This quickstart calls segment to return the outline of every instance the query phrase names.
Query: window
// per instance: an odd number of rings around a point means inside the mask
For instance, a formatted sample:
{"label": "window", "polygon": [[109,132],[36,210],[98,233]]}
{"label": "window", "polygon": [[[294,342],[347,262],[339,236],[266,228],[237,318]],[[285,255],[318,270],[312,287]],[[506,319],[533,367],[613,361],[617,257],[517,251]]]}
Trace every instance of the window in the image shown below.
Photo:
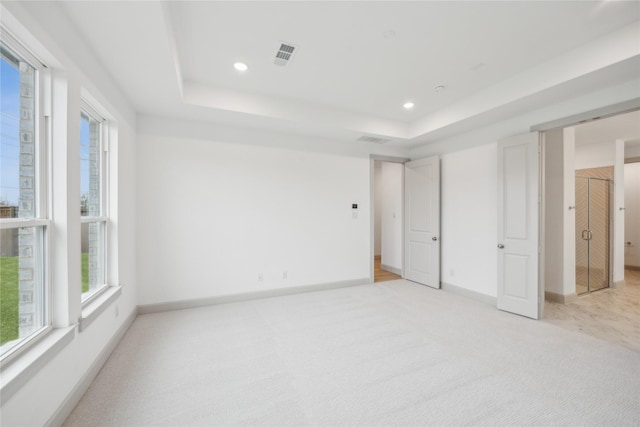
{"label": "window", "polygon": [[81,112],[80,133],[80,184],[81,217],[82,301],[86,302],[93,296],[97,295],[106,285],[106,229],[107,225],[106,212],[106,199],[107,192],[105,187],[106,157],[103,145],[103,135],[106,131],[106,127],[97,114],[92,112],[89,106],[85,106]]}
{"label": "window", "polygon": [[0,43],[0,83],[1,87],[0,134],[0,358],[6,358],[23,344],[41,333],[49,326],[47,278],[45,273],[48,224],[48,214],[44,200],[47,185],[43,155],[45,151],[39,136],[39,71],[34,60],[27,60],[28,54],[16,43]]}

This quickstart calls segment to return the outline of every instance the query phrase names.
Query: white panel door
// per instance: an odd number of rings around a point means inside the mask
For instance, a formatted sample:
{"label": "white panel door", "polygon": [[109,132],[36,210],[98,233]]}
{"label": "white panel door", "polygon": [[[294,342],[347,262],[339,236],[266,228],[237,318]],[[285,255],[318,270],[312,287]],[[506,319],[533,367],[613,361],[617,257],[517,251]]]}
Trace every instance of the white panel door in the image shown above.
{"label": "white panel door", "polygon": [[497,307],[502,310],[537,319],[539,315],[538,251],[539,243],[539,184],[540,166],[539,153],[540,135],[535,132],[505,139],[498,142],[498,284]]}
{"label": "white panel door", "polygon": [[439,156],[427,158],[405,163],[405,229],[404,278],[413,281],[435,288],[440,288],[440,244],[439,240],[440,220],[440,183]]}

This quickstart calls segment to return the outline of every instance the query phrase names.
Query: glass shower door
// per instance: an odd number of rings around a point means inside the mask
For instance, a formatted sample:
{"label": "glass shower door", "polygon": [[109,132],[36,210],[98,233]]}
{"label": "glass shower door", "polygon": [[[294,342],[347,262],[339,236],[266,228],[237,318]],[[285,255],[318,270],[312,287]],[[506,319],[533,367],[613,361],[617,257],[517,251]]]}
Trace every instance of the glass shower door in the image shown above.
{"label": "glass shower door", "polygon": [[611,180],[576,176],[576,293],[581,294],[609,287],[610,275],[610,200]]}
{"label": "glass shower door", "polygon": [[588,198],[589,178],[576,176],[575,213],[576,235],[576,294],[588,293],[589,289],[589,250],[588,231],[589,227],[588,206]]}
{"label": "glass shower door", "polygon": [[589,228],[590,232],[589,241],[589,291],[599,290],[609,286],[609,269],[610,237],[609,233],[610,218],[609,214],[610,208],[609,189],[610,181],[591,178],[589,181]]}

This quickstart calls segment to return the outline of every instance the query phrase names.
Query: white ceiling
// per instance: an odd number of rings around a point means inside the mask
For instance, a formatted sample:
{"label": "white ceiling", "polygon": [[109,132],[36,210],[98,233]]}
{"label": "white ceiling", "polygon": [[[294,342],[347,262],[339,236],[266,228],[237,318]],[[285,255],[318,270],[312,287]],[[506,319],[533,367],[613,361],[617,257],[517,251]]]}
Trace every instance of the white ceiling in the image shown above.
{"label": "white ceiling", "polygon": [[[376,135],[406,145],[416,144],[448,129],[462,130],[464,123],[491,113],[493,119],[507,117],[515,111],[511,106],[537,108],[599,84],[612,85],[640,77],[640,2],[604,1],[562,2],[276,2],[139,1],[117,2],[62,1],[64,11],[139,113],[292,131],[352,140],[361,135]],[[281,40],[298,46],[297,54],[286,68],[271,63]],[[249,70],[242,75],[232,68],[235,61],[247,62]],[[417,105],[412,112],[405,111],[401,105],[409,99]],[[433,90],[438,84],[447,86],[441,93]]]}

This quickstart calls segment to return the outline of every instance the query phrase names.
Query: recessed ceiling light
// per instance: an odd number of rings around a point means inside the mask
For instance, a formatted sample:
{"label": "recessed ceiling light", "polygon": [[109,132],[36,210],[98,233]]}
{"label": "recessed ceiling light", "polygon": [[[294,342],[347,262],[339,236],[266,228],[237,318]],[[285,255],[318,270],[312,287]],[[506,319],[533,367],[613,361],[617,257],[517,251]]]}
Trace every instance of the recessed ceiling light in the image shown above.
{"label": "recessed ceiling light", "polygon": [[234,68],[239,71],[242,72],[246,71],[248,68],[247,64],[246,64],[242,62],[238,62],[234,63]]}
{"label": "recessed ceiling light", "polygon": [[436,92],[440,92],[444,90],[445,88],[445,86],[443,85],[439,85],[434,88],[434,89]]}
{"label": "recessed ceiling light", "polygon": [[413,109],[414,105],[414,103],[412,102],[407,102],[403,104],[403,107],[408,110],[409,110]]}

